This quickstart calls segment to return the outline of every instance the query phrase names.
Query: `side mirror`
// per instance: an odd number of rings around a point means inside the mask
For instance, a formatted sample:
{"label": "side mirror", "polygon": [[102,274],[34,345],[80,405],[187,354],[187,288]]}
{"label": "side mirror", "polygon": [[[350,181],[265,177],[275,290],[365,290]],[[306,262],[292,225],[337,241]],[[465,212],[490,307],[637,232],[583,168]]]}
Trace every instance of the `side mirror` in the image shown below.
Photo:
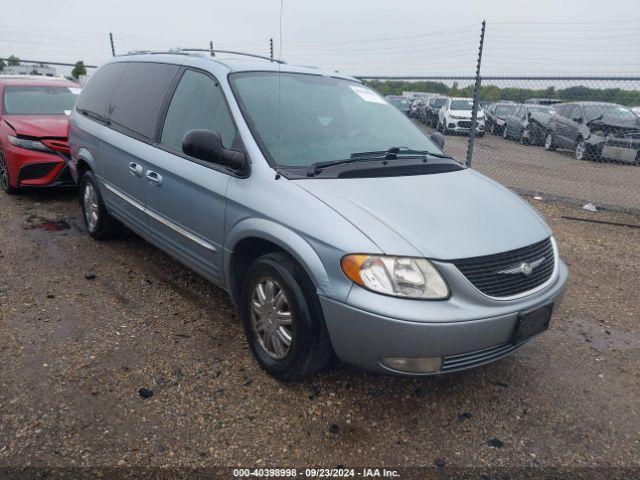
{"label": "side mirror", "polygon": [[228,149],[223,146],[220,134],[217,132],[207,130],[195,129],[187,132],[183,138],[182,145],[182,151],[187,155],[200,160],[207,162],[219,164],[230,168],[234,170],[242,170],[246,167],[247,163],[244,153],[237,151]]}
{"label": "side mirror", "polygon": [[430,139],[441,149],[443,149],[445,141],[445,139],[443,135],[439,132],[432,132],[430,135]]}

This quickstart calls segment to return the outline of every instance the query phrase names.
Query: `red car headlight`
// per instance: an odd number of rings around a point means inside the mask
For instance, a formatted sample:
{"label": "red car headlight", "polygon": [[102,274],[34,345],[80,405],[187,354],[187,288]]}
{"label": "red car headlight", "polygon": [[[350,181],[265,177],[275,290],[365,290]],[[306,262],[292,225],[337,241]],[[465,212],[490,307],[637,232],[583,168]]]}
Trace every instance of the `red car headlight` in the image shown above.
{"label": "red car headlight", "polygon": [[18,147],[25,149],[52,153],[51,149],[39,141],[20,138],[8,135],[8,139],[10,143]]}

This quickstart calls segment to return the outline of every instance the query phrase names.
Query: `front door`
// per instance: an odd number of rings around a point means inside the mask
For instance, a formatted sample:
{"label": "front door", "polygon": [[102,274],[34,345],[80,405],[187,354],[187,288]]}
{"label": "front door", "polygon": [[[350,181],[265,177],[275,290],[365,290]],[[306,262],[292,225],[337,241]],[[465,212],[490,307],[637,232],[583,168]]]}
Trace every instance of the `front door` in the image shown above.
{"label": "front door", "polygon": [[208,74],[195,70],[185,69],[170,101],[162,127],[157,152],[149,161],[144,173],[148,220],[153,241],[158,245],[207,278],[216,283],[223,283],[222,257],[227,188],[231,175],[224,168],[189,157],[182,152],[182,138],[191,129],[204,129],[219,132],[226,148],[237,148],[238,135],[222,90],[216,80]]}

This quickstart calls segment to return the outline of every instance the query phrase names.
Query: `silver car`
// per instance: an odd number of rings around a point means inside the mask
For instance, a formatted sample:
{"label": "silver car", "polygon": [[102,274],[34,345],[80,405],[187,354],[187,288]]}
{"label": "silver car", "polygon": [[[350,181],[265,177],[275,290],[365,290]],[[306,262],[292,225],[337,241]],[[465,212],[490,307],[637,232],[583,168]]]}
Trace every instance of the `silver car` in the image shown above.
{"label": "silver car", "polygon": [[568,274],[548,225],[532,207],[507,189],[442,153],[443,136],[437,133],[427,136],[386,100],[354,78],[268,59],[228,55],[228,60],[187,51],[119,56],[97,70],[81,93],[70,121],[71,169],[79,185],[80,201],[88,233],[97,240],[116,235],[121,223],[228,292],[243,321],[247,340],[257,361],[270,375],[285,380],[299,379],[319,371],[335,358],[372,370],[405,375],[429,375],[474,368],[508,355],[546,329],[562,298]]}

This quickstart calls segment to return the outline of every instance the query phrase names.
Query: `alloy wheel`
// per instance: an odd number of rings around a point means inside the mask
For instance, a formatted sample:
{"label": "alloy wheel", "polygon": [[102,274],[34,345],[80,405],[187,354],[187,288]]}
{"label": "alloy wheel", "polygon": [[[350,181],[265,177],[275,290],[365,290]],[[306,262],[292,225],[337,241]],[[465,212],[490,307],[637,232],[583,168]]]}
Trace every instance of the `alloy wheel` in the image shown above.
{"label": "alloy wheel", "polygon": [[553,144],[553,139],[551,134],[550,133],[546,135],[545,140],[545,149],[549,150],[552,148]]}
{"label": "alloy wheel", "polygon": [[95,231],[97,227],[99,219],[99,207],[97,194],[93,185],[89,182],[87,182],[84,187],[82,199],[83,199],[83,207],[84,215],[88,230],[91,232]]}
{"label": "alloy wheel", "polygon": [[271,357],[278,360],[286,357],[291,348],[293,340],[293,330],[292,313],[285,292],[276,280],[270,277],[262,277],[256,282],[251,295],[251,324],[255,335],[262,349]]}
{"label": "alloy wheel", "polygon": [[584,160],[586,155],[586,146],[583,141],[579,141],[576,146],[575,153],[575,155],[576,159],[580,160]]}

